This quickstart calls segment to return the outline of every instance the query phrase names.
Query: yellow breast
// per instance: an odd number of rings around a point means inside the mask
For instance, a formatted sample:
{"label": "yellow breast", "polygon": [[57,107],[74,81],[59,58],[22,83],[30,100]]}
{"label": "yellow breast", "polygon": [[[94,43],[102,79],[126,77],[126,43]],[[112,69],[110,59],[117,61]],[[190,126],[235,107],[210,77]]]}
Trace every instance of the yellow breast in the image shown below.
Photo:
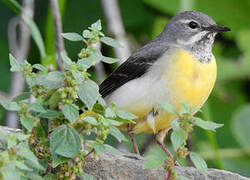
{"label": "yellow breast", "polygon": [[[166,92],[168,92],[169,99],[169,103],[173,106],[178,110],[181,108],[181,102],[187,101],[192,106],[201,107],[208,97],[214,85],[216,78],[217,72],[217,68],[215,59],[213,58],[208,62],[202,63],[188,52],[179,48],[170,58],[170,62],[167,64],[167,68],[163,75],[164,80],[165,84]],[[171,122],[175,117],[174,115],[167,112],[162,112],[155,120],[155,126],[154,128],[156,132],[162,129],[169,129]],[[139,121],[135,128],[135,132],[152,132],[152,128],[144,121]]]}

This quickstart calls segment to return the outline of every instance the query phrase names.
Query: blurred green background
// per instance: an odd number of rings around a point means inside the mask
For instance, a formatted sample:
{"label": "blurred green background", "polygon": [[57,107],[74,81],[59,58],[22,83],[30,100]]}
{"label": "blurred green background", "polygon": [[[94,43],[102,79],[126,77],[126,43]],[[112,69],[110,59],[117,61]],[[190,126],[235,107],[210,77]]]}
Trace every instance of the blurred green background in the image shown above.
{"label": "blurred green background", "polygon": [[[127,37],[131,45],[132,50],[136,49],[153,38],[161,32],[164,26],[170,18],[180,10],[197,10],[205,13],[214,18],[217,23],[232,28],[231,32],[222,35],[218,35],[213,51],[218,63],[218,76],[216,84],[212,94],[199,115],[207,120],[225,124],[222,128],[218,129],[216,133],[206,131],[196,128],[190,140],[189,145],[192,150],[199,152],[207,160],[209,168],[216,168],[229,170],[250,177],[250,78],[250,0],[140,0],[120,0],[119,2],[122,18],[125,28]],[[101,19],[104,27],[104,31],[107,35],[106,23],[102,7],[101,2],[97,0],[59,0],[63,24],[63,32],[76,32],[81,33],[81,31],[97,20]],[[18,14],[12,8],[8,6],[8,0],[0,0],[0,52],[1,56],[0,67],[0,74],[1,80],[0,87],[0,91],[8,93],[10,89],[10,76],[8,54],[9,54],[8,37],[8,25],[11,19]],[[34,19],[38,26],[44,40],[46,52],[52,59],[55,51],[52,18],[48,1],[42,0],[35,0],[35,15]],[[155,153],[160,150],[151,142],[153,137],[143,134],[136,137],[142,150],[146,149],[146,154]],[[73,59],[77,59],[77,54],[81,49],[81,42],[74,43],[66,41],[66,49],[69,55]],[[32,63],[41,63],[41,58],[37,47],[32,39],[28,60]],[[4,126],[6,113],[0,106],[0,124]],[[103,47],[103,54],[114,56],[114,52],[110,49]],[[114,66],[105,66],[107,73],[111,72]],[[118,143],[111,138],[107,140],[114,145]],[[168,137],[165,142],[169,144]],[[129,143],[125,146],[131,146]]]}

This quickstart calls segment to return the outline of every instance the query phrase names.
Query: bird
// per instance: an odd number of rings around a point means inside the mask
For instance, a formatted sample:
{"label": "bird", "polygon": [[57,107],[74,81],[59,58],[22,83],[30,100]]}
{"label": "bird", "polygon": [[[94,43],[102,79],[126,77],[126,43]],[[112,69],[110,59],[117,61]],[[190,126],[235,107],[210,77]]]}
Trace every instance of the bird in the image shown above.
{"label": "bird", "polygon": [[119,128],[128,132],[132,140],[135,152],[139,154],[139,150],[135,141],[134,134],[145,132],[156,134],[156,141],[170,157],[171,155],[163,143],[165,137],[167,133],[171,128],[171,123],[177,116],[162,109],[158,104],[167,103],[171,105],[179,111],[183,102],[187,101],[189,105],[196,107],[197,111],[199,110],[208,98],[215,84],[217,73],[217,69],[216,60],[212,52],[212,49],[216,34],[225,31],[231,31],[230,28],[218,25],[211,17],[204,13],[191,10],[193,11],[184,11],[179,13],[169,20],[160,34],[152,40],[137,50],[123,63],[106,78],[99,86],[99,91],[103,98],[109,103],[115,103],[117,108],[137,115],[136,124],[128,124]]}

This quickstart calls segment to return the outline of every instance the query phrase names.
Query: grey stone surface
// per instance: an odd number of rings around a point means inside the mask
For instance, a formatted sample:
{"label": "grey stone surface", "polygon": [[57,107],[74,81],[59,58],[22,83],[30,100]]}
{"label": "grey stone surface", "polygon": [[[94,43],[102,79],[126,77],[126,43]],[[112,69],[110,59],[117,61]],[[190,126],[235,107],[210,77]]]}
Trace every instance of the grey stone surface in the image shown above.
{"label": "grey stone surface", "polygon": [[[161,180],[165,178],[166,172],[162,167],[157,169],[149,170],[143,168],[143,157],[130,153],[122,153],[119,155],[115,155],[108,153],[104,153],[97,158],[91,157],[93,156],[88,157],[85,161],[84,170],[85,172],[94,176],[99,180]],[[212,169],[208,169],[208,180],[250,180],[250,178],[244,177],[232,172],[222,170]],[[205,177],[194,168],[192,167],[175,167],[176,173],[181,176],[185,176],[191,180],[205,180]],[[1,126],[0,127],[0,132],[16,133],[21,131]]]}

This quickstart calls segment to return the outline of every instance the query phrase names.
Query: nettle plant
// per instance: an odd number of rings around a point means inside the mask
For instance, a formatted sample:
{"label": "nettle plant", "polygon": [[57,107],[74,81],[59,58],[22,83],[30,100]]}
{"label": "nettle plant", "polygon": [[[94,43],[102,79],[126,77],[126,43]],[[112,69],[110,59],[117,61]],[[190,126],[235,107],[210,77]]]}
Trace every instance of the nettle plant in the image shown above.
{"label": "nettle plant", "polygon": [[[103,34],[100,19],[80,35],[76,33],[63,33],[62,36],[71,41],[82,41],[85,45],[78,55],[79,58],[77,62],[73,61],[65,54],[61,54],[64,62],[64,72],[55,71],[40,64],[31,65],[27,60],[20,64],[10,53],[9,58],[12,72],[22,71],[31,92],[25,92],[12,99],[10,102],[1,101],[1,105],[8,111],[17,111],[20,118],[20,123],[23,128],[23,131],[7,134],[0,132],[0,139],[1,143],[0,154],[0,179],[8,180],[17,179],[76,179],[76,177],[82,177],[86,179],[96,179],[90,175],[83,172],[84,168],[84,162],[89,154],[93,153],[97,155],[106,151],[117,154],[121,153],[116,148],[104,143],[109,134],[115,137],[120,142],[127,140],[117,127],[127,123],[135,123],[134,121],[137,117],[131,113],[116,109],[113,103],[109,107],[99,93],[99,88],[97,84],[89,78],[91,75],[86,71],[100,61],[107,63],[115,63],[119,59],[103,56],[99,49],[95,48],[95,44],[101,42],[112,47],[122,47],[115,39],[107,37]],[[186,143],[188,136],[193,129],[194,124],[203,128],[203,129],[214,130],[222,125],[200,119],[191,115],[195,108],[188,105],[188,103],[183,103],[180,113],[168,104],[161,104],[162,108],[171,113],[176,114],[177,118],[172,124],[173,130],[171,134],[171,141],[175,151],[172,159],[154,154],[145,158],[144,168],[154,168],[163,165],[167,171],[167,179],[175,179],[176,175],[174,171],[174,166],[177,159],[186,157],[189,153],[186,147]],[[190,157],[196,167],[206,176],[207,165],[203,159],[195,153],[191,152]]]}
{"label": "nettle plant", "polygon": [[[90,74],[86,71],[98,62],[112,63],[117,62],[117,59],[103,56],[99,50],[91,46],[99,41],[113,47],[121,46],[116,40],[105,36],[101,31],[102,29],[100,19],[97,22],[91,25],[88,29],[83,31],[82,36],[76,33],[66,33],[62,34],[64,38],[73,41],[80,41],[84,42],[85,46],[79,54],[79,59],[76,63],[64,54],[62,54],[65,71],[61,72],[52,70],[40,64],[31,65],[28,61],[21,63],[10,54],[9,58],[12,72],[22,71],[31,92],[25,92],[15,98],[10,102],[1,101],[1,105],[7,110],[12,111],[17,111],[20,118],[20,122],[23,128],[23,133],[11,134],[1,134],[0,139],[3,143],[2,149],[0,149],[0,179],[16,179],[27,178],[32,179],[52,176],[56,179],[74,179],[78,176],[88,177],[89,175],[83,173],[82,167],[86,156],[93,152],[98,154],[107,151],[114,153],[119,153],[119,151],[104,142],[108,135],[113,135],[120,142],[126,140],[125,136],[115,127],[127,123],[132,123],[136,116],[130,113],[115,109],[115,104],[108,107],[99,93],[99,88],[97,84],[90,79]],[[92,136],[92,140],[87,140],[86,136]]]}

